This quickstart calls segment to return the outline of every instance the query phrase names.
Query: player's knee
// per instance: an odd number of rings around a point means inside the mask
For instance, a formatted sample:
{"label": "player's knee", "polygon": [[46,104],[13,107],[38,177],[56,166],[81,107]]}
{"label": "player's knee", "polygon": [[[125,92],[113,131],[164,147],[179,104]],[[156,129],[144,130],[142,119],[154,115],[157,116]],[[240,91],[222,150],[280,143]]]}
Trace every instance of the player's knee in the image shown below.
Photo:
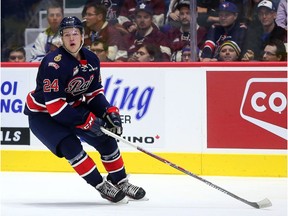
{"label": "player's knee", "polygon": [[58,150],[60,154],[64,156],[67,160],[69,160],[73,158],[79,154],[83,149],[83,148],[80,141],[76,136],[72,135],[71,136],[65,137],[60,143],[58,147]]}

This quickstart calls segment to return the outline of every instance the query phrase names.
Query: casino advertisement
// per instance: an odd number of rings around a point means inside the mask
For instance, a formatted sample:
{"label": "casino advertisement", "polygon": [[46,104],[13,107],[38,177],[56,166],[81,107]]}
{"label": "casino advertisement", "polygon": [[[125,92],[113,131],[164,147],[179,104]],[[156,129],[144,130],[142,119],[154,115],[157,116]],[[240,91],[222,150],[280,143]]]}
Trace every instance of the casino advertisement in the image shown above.
{"label": "casino advertisement", "polygon": [[[156,131],[152,126],[148,128],[144,125],[152,125],[150,122],[157,118],[160,122],[164,122],[164,114],[158,109],[158,105],[163,103],[163,90],[162,86],[164,81],[164,77],[162,73],[157,73],[150,76],[141,77],[141,81],[136,79],[133,75],[134,71],[128,69],[123,73],[108,73],[104,70],[102,74],[102,83],[105,89],[105,94],[108,100],[111,104],[119,107],[123,124],[127,132],[123,134],[125,138],[142,143],[151,144],[155,146],[162,145],[157,141],[161,138],[163,144],[164,143],[163,128],[160,124]],[[27,93],[35,88],[37,68],[26,68],[20,69],[7,68],[2,72],[1,87],[1,145],[32,145],[39,142],[32,137],[34,141],[30,143],[30,136],[28,122],[28,118],[23,112]],[[137,128],[138,129],[129,133],[130,128]],[[147,71],[144,73],[148,74],[152,72]],[[153,76],[153,80],[149,78]]]}
{"label": "casino advertisement", "polygon": [[[164,112],[162,112],[164,105],[165,98],[163,97],[164,93],[164,87],[163,89],[165,78],[164,71],[159,70],[157,74],[150,70],[138,68],[136,73],[135,69],[127,68],[124,70],[114,70],[111,74],[111,70],[106,71],[104,67],[101,74],[102,76],[102,82],[104,89],[104,94],[111,105],[117,106],[120,110],[121,118],[124,130],[122,137],[139,145],[152,146],[159,149],[165,145],[164,134]],[[158,125],[152,124],[156,119],[160,122]],[[145,74],[145,76],[139,75],[136,74]]]}
{"label": "casino advertisement", "polygon": [[[188,120],[194,124],[184,128],[185,135],[177,136],[179,126],[183,125],[185,115],[180,118],[178,117],[185,113],[186,105],[190,107],[194,104],[199,101],[197,94],[191,95],[187,102],[187,96],[184,91],[195,92],[194,88],[198,88],[199,76],[203,76],[201,70],[190,75],[184,76],[180,75],[188,72],[178,72],[178,76],[174,78],[174,70],[167,70],[167,68],[112,68],[102,67],[101,72],[102,78],[102,82],[107,100],[113,105],[119,107],[124,130],[122,137],[134,143],[157,151],[172,151],[176,150],[183,151],[194,149],[199,151],[200,147],[196,146],[191,147],[192,139],[196,139],[195,143],[200,143],[197,136],[190,136],[189,130],[195,125],[195,133],[200,130],[201,124],[194,120]],[[12,67],[2,67],[1,79],[1,147],[5,149],[40,149],[46,150],[46,148],[29,130],[28,121],[28,117],[23,114],[24,106],[27,93],[35,89],[37,72],[37,67],[22,68]],[[138,151],[120,142],[119,144],[122,149],[129,151]],[[187,78],[195,83],[186,89],[184,82]],[[202,103],[192,108],[201,110]],[[92,147],[84,144],[87,149],[93,149]],[[197,116],[199,111],[195,110],[194,115]],[[175,85],[175,82],[180,84],[184,83],[182,86]],[[192,114],[187,118],[195,118]],[[180,106],[181,103],[185,103],[185,106]],[[173,132],[167,131],[170,127]],[[178,142],[183,143],[183,145],[178,145]],[[170,85],[168,89],[166,85]]]}

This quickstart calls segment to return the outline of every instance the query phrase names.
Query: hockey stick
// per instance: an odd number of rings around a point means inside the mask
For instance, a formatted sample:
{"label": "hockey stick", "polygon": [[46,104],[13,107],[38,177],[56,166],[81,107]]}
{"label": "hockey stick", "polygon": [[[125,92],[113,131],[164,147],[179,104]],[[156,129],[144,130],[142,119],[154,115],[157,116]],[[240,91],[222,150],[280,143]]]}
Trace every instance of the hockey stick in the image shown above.
{"label": "hockey stick", "polygon": [[114,138],[123,142],[124,143],[129,145],[146,154],[170,166],[184,173],[197,179],[218,190],[236,199],[253,207],[258,209],[265,208],[272,206],[272,205],[271,201],[267,198],[264,199],[258,202],[251,202],[236,195],[212,183],[197,175],[192,173],[177,165],[167,160],[148,151],[138,146],[119,136],[102,127],[100,127],[103,133],[104,133]]}

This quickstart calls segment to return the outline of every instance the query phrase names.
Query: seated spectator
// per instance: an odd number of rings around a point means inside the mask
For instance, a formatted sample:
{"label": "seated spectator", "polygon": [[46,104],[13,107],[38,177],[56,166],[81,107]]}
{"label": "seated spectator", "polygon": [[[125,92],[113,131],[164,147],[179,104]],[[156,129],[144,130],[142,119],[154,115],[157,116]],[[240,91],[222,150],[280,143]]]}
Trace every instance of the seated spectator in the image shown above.
{"label": "seated spectator", "polygon": [[197,19],[197,23],[198,25],[207,29],[208,29],[213,25],[219,23],[219,18],[217,9],[219,8],[220,1],[218,0],[197,0],[197,12],[198,14]]}
{"label": "seated spectator", "polygon": [[243,2],[243,11],[245,19],[245,22],[247,26],[253,25],[255,26],[260,25],[260,22],[258,18],[257,11],[257,6],[261,0],[247,0]]}
{"label": "seated spectator", "polygon": [[190,44],[190,24],[191,20],[190,11],[190,1],[188,0],[184,0],[186,1],[180,1],[177,5],[177,9],[179,13],[179,19],[180,27],[175,27],[170,29],[167,34],[170,42],[171,54],[171,61],[181,61],[181,58],[182,50],[185,46],[189,46]]}
{"label": "seated spectator", "polygon": [[263,61],[287,61],[287,53],[286,48],[283,42],[283,41],[275,39],[267,42],[263,52]]}
{"label": "seated spectator", "polygon": [[[107,9],[106,21],[108,21],[110,25],[111,24],[118,30],[119,30],[121,34],[127,34],[128,32],[120,23],[119,25],[118,18],[120,14],[120,11],[122,7],[124,1],[122,0],[87,0],[85,5],[84,6],[90,3],[103,4]],[[82,17],[84,17],[84,14],[82,14]]]}
{"label": "seated spectator", "polygon": [[287,0],[280,0],[277,10],[276,20],[275,20],[277,25],[287,30]]}
{"label": "seated spectator", "polygon": [[[219,25],[219,10],[218,10],[221,3],[225,2],[225,0],[197,0],[197,24],[199,25],[198,30],[199,34],[201,31],[202,37],[206,37],[209,30],[213,25],[215,26]],[[238,16],[237,14],[237,19],[241,24],[245,24],[244,3],[246,1],[250,1],[248,0],[229,0],[226,2],[231,2],[237,6]],[[198,45],[200,45],[202,50],[205,41],[198,41]]]}
{"label": "seated spectator", "polygon": [[200,49],[202,49],[209,29],[210,29],[212,25],[218,25],[219,23],[218,9],[219,7],[220,1],[218,0],[197,0],[197,19],[198,31],[199,33],[200,31],[203,36],[200,42],[199,40],[198,43],[200,45]]}
{"label": "seated spectator", "polygon": [[217,56],[219,52],[219,49],[222,44],[223,43],[228,40],[235,42],[240,48],[242,51],[242,48],[246,34],[247,29],[245,25],[241,25],[237,20],[238,16],[238,9],[236,5],[230,2],[225,2],[219,5],[219,25],[216,26],[214,25],[210,28],[205,42],[202,51],[200,61],[217,61]]}
{"label": "seated spectator", "polygon": [[26,62],[26,52],[24,48],[22,47],[18,48],[15,48],[10,50],[8,54],[8,62]]}
{"label": "seated spectator", "polygon": [[127,60],[130,62],[162,62],[162,55],[160,50],[158,46],[155,46],[151,44],[144,44]]}
{"label": "seated spectator", "polygon": [[[114,24],[118,23],[118,21],[117,19],[120,13],[120,9],[121,9],[123,4],[123,0],[87,0],[85,5],[89,4],[90,3],[102,4],[107,8],[107,12],[106,19],[109,23]],[[82,15],[83,17],[83,14]]]}
{"label": "seated spectator", "polygon": [[239,61],[239,57],[240,57],[241,50],[237,44],[233,41],[226,41],[220,46],[219,53],[218,61],[230,62],[235,61]]}
{"label": "seated spectator", "polygon": [[[243,13],[245,22],[247,26],[251,25],[251,24],[255,26],[260,25],[260,22],[258,18],[257,12],[257,8],[258,4],[263,0],[243,0],[242,5],[243,3]],[[279,0],[268,0],[274,2],[275,7],[277,8],[279,3]],[[284,0],[285,3],[286,0]]]}
{"label": "seated spectator", "polygon": [[101,62],[111,62],[111,61],[108,57],[108,45],[102,41],[100,40],[96,41],[94,41],[91,45],[90,50],[96,54],[100,61]]}
{"label": "seated spectator", "polygon": [[191,53],[191,51],[190,46],[185,46],[182,50],[181,58],[181,62],[192,62]]}
{"label": "seated spectator", "polygon": [[276,8],[273,2],[264,0],[258,4],[257,9],[257,14],[261,24],[262,25],[258,26],[250,25],[248,29],[244,47],[244,54],[241,61],[247,61],[254,60],[258,61],[262,59],[261,53],[263,52],[265,43],[270,40],[277,39],[282,40],[280,41],[287,42],[287,31],[281,27],[276,24],[275,20],[277,12],[276,13]]}
{"label": "seated spectator", "polygon": [[165,25],[168,25],[170,27],[180,27],[179,16],[179,9],[178,11],[177,6],[181,0],[171,0],[169,6],[166,17],[165,21]]}
{"label": "seated spectator", "polygon": [[85,31],[84,42],[84,46],[90,49],[91,44],[95,41],[100,40],[108,45],[108,58],[112,61],[127,61],[127,53],[125,45],[124,45],[122,36],[118,30],[111,24],[106,21],[107,9],[105,5],[101,5],[94,3],[88,3],[83,9],[82,13],[86,22],[86,29],[89,31]]}
{"label": "seated spectator", "polygon": [[127,42],[128,46],[128,56],[130,57],[144,44],[150,44],[159,47],[161,51],[163,61],[170,61],[170,59],[171,51],[169,47],[169,43],[168,39],[165,34],[161,32],[158,28],[154,28],[152,18],[153,20],[153,11],[148,5],[142,4],[136,8],[135,15],[135,22],[137,26],[137,27],[136,31],[125,36],[125,41]]}
{"label": "seated spectator", "polygon": [[[218,9],[221,3],[225,2],[225,0],[197,0],[197,10],[198,14],[197,21],[198,25],[199,25],[208,29],[213,25],[215,25],[219,24],[219,20]],[[238,9],[238,18],[241,23],[245,20],[244,16],[243,5],[245,1],[241,0],[229,0],[226,2],[230,2],[236,5]]]}
{"label": "seated spectator", "polygon": [[150,7],[152,12],[153,12],[153,23],[156,27],[161,28],[164,24],[165,8],[165,4],[164,0],[143,0],[139,1],[129,0],[124,0],[123,6],[122,7],[120,11],[120,14],[118,18],[119,23],[130,33],[136,31],[137,26],[136,25],[134,21],[135,21],[135,12],[138,6],[139,7],[142,3],[142,5],[146,5]]}
{"label": "seated spectator", "polygon": [[[180,26],[178,27],[171,27],[167,33],[168,38],[170,42],[170,46],[172,54],[171,55],[171,61],[176,61],[180,62],[181,60],[182,49],[187,46],[190,46],[191,40],[190,34],[191,30],[191,28],[190,1],[188,0],[181,0],[177,5],[177,9],[179,12],[179,20]],[[200,47],[203,39],[203,35],[197,30],[196,37],[196,42],[198,51]]]}
{"label": "seated spectator", "polygon": [[48,53],[54,50],[58,47],[61,46],[61,40],[59,35],[58,34],[58,28],[63,18],[63,7],[57,3],[52,2],[47,8],[47,19],[49,26],[46,30],[40,33],[36,39],[34,44],[31,50],[31,54],[32,56],[31,61],[42,61],[43,57]]}

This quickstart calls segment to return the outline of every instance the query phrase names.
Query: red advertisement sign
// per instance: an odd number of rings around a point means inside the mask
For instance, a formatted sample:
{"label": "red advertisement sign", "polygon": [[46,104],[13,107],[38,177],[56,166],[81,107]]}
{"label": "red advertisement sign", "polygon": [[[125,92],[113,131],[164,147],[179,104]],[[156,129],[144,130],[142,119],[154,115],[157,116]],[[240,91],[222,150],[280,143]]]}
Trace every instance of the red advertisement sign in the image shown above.
{"label": "red advertisement sign", "polygon": [[208,148],[234,148],[257,149],[287,149],[288,132],[287,129],[287,72],[252,72],[243,72],[227,71],[223,72],[207,71],[207,138]]}

